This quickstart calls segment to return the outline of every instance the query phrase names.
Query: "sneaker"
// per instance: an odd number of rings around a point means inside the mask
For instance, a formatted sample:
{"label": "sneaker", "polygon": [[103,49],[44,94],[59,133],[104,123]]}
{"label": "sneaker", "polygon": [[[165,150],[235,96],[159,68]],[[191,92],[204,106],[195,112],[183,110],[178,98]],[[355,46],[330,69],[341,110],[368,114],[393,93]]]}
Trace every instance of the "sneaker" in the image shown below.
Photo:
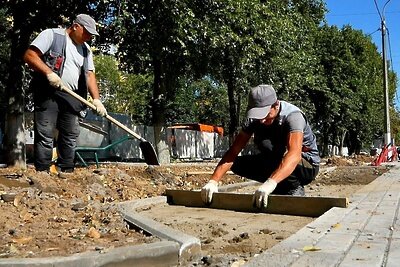
{"label": "sneaker", "polygon": [[298,196],[305,196],[305,191],[303,186],[300,185],[296,188],[292,189],[287,192],[287,195]]}
{"label": "sneaker", "polygon": [[49,170],[50,174],[57,176],[59,172],[58,173],[57,167],[53,164],[51,165]]}

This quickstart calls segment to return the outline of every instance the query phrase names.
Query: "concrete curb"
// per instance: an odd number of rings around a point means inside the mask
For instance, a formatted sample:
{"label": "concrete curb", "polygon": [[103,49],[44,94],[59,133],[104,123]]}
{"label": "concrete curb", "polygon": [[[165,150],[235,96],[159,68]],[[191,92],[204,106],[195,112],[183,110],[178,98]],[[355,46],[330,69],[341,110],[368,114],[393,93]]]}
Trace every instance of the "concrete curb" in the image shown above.
{"label": "concrete curb", "polygon": [[176,266],[179,259],[178,258],[179,244],[171,241],[160,241],[162,242],[133,246],[128,246],[115,248],[104,253],[96,252],[90,252],[78,253],[70,256],[62,257],[57,257],[13,259],[14,258],[4,259],[0,259],[0,266],[9,267],[30,267],[34,266],[47,267],[68,267],[83,266],[87,267],[110,266]]}
{"label": "concrete curb", "polygon": [[200,259],[201,255],[201,243],[199,239],[166,226],[149,218],[143,216],[136,212],[135,210],[144,206],[162,204],[167,203],[167,197],[156,197],[154,198],[124,202],[119,205],[120,211],[122,213],[125,220],[137,227],[152,235],[156,236],[160,238],[176,242],[180,245],[179,254],[179,263],[182,264],[186,262],[194,261]]}

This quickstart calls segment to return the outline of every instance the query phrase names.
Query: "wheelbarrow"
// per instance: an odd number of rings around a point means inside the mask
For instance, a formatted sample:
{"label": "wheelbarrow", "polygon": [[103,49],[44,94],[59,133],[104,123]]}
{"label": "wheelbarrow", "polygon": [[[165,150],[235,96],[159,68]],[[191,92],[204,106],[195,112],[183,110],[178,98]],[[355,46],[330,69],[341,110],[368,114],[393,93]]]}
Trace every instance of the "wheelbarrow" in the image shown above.
{"label": "wheelbarrow", "polygon": [[[159,165],[159,163],[157,155],[151,143],[146,140],[142,137],[130,129],[114,118],[107,114],[105,118],[113,123],[125,131],[130,135],[140,140],[140,142],[139,146],[141,150],[146,163],[149,165]],[[96,107],[90,102],[85,99],[64,85],[61,86],[62,91],[64,91],[70,95],[83,103],[95,111]]]}
{"label": "wheelbarrow", "polygon": [[98,152],[106,151],[123,142],[134,138],[128,135],[116,140],[109,144],[105,146],[100,146],[102,142],[104,137],[107,133],[100,128],[94,125],[88,124],[90,123],[80,122],[81,130],[81,134],[83,129],[86,129],[90,131],[89,133],[92,133],[89,138],[82,138],[80,143],[78,137],[78,143],[75,152],[76,157],[86,168],[88,165],[80,153],[86,153],[88,152],[93,153],[97,168],[99,168],[99,163]]}

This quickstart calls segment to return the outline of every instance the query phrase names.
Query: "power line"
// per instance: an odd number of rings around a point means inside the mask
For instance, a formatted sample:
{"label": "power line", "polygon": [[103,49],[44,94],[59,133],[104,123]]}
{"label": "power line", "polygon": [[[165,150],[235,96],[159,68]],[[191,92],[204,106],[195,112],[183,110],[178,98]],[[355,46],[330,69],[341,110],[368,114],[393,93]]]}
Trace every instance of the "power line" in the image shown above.
{"label": "power line", "polygon": [[[349,13],[333,14],[329,13],[325,16],[337,17],[342,16],[359,16],[372,15],[376,15],[376,13],[374,12],[369,12],[365,13]],[[393,11],[389,12],[386,12],[386,14],[399,14],[400,12],[400,11]]]}
{"label": "power line", "polygon": [[[385,21],[383,19],[380,11],[377,3],[376,0],[374,0],[375,6],[379,16],[382,22],[383,21]],[[391,0],[387,0],[389,1]]]}
{"label": "power line", "polygon": [[393,72],[393,62],[392,53],[391,44],[390,37],[390,33],[388,28],[385,29],[387,29],[388,39],[388,46],[389,50],[390,64],[391,69]]}
{"label": "power line", "polygon": [[366,35],[369,36],[370,36],[379,31],[380,31],[380,28],[378,28],[378,29],[373,32],[372,32]]}

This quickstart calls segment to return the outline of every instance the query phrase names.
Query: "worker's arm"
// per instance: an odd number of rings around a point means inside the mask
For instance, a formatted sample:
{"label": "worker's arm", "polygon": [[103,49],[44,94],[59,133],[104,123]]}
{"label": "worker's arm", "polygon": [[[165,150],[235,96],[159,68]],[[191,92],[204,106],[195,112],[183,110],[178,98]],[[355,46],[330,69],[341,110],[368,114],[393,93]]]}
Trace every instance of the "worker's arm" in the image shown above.
{"label": "worker's arm", "polygon": [[42,53],[38,48],[34,46],[30,46],[26,51],[24,55],[23,59],[29,66],[31,68],[35,71],[42,74],[46,77],[49,82],[49,84],[55,88],[60,89],[62,86],[62,81],[60,77],[50,68],[41,60]]}
{"label": "worker's arm", "polygon": [[268,204],[268,197],[275,189],[278,183],[282,181],[292,173],[301,159],[302,146],[303,140],[303,132],[299,131],[289,133],[287,141],[287,151],[278,167],[270,176],[255,192],[253,197],[253,201],[256,207],[261,208],[263,207],[266,208]]}
{"label": "worker's arm", "polygon": [[218,164],[211,177],[211,179],[216,181],[220,181],[227,171],[229,171],[231,168],[235,159],[240,152],[245,146],[249,140],[251,136],[251,135],[243,131],[240,131],[240,132],[235,139],[232,145],[229,149],[224,155],[220,162]]}
{"label": "worker's arm", "polygon": [[220,162],[219,162],[212,175],[208,183],[202,188],[201,193],[201,197],[203,201],[207,204],[211,203],[212,199],[213,193],[218,192],[218,183],[222,178],[225,174],[232,166],[235,159],[240,152],[247,143],[251,136],[251,135],[242,131],[237,135],[232,145],[229,149],[224,155]]}
{"label": "worker's arm", "polygon": [[52,70],[43,62],[41,58],[42,54],[40,50],[34,46],[30,46],[26,51],[23,57],[23,59],[28,65],[31,68],[35,71],[40,73],[44,75],[45,76],[48,74],[52,73]]}
{"label": "worker's arm", "polygon": [[287,143],[287,151],[277,169],[271,174],[270,178],[279,183],[287,177],[293,172],[297,165],[301,160],[302,151],[303,137],[304,136],[303,132],[297,131],[289,133]]}

